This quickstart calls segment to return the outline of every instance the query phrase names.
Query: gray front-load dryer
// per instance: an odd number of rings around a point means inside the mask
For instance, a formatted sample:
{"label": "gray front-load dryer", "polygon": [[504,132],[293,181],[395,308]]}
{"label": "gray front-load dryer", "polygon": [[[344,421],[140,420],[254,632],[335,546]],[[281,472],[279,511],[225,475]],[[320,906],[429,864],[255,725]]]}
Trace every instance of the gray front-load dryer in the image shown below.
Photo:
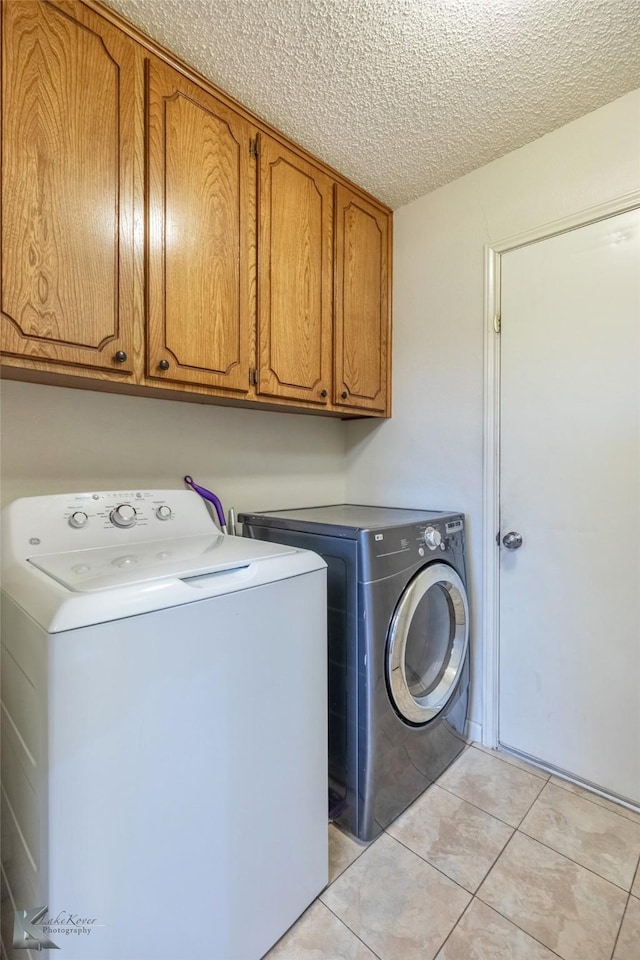
{"label": "gray front-load dryer", "polygon": [[469,622],[466,586],[464,516],[453,513],[342,504],[330,506],[241,515],[246,536],[312,549],[325,559],[328,568],[329,741],[330,817],[360,840],[370,841],[403,811],[463,750],[469,686]]}

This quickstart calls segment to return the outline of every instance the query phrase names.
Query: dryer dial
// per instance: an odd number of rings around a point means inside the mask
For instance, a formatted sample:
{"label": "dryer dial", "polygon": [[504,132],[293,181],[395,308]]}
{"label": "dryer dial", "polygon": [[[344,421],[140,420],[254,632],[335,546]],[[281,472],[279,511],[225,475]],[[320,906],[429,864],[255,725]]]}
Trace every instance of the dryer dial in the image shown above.
{"label": "dryer dial", "polygon": [[426,544],[430,550],[437,550],[442,541],[442,537],[440,531],[430,525],[425,529],[424,538]]}

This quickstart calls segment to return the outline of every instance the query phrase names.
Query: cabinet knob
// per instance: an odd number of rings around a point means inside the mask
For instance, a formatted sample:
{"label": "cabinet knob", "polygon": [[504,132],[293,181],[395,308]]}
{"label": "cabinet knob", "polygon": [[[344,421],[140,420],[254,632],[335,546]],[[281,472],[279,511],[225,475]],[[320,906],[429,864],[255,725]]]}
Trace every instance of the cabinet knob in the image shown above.
{"label": "cabinet knob", "polygon": [[161,370],[165,371],[169,369],[170,365],[169,361],[165,359],[161,359],[158,365]]}
{"label": "cabinet knob", "polygon": [[327,391],[328,390],[324,389],[320,392],[321,399],[322,397],[323,399],[327,397]]}
{"label": "cabinet knob", "polygon": [[124,350],[120,350],[115,353],[114,360],[119,363],[123,363],[127,361],[127,354]]}
{"label": "cabinet knob", "polygon": [[346,400],[348,396],[348,393],[345,391],[344,390],[341,394],[341,399]]}

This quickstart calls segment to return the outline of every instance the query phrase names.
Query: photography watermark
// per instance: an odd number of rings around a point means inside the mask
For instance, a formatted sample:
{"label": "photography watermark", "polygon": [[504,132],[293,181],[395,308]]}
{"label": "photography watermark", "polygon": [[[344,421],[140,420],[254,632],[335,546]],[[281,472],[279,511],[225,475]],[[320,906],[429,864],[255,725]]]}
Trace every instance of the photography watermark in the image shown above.
{"label": "photography watermark", "polygon": [[95,918],[86,917],[63,910],[53,914],[49,914],[47,906],[26,910],[16,910],[14,916],[13,949],[28,949],[40,951],[46,949],[62,949],[49,936],[54,935],[59,938],[72,936],[81,937],[89,936],[96,927],[101,926]]}

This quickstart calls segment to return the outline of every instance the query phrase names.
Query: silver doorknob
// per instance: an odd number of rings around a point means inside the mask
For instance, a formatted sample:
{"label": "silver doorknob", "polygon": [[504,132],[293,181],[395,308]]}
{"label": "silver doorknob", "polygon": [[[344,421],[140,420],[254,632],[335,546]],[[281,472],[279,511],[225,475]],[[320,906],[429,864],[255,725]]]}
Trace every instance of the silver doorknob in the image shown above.
{"label": "silver doorknob", "polygon": [[523,543],[523,538],[521,534],[513,531],[511,531],[504,536],[502,540],[504,547],[510,550],[515,550],[520,548]]}

